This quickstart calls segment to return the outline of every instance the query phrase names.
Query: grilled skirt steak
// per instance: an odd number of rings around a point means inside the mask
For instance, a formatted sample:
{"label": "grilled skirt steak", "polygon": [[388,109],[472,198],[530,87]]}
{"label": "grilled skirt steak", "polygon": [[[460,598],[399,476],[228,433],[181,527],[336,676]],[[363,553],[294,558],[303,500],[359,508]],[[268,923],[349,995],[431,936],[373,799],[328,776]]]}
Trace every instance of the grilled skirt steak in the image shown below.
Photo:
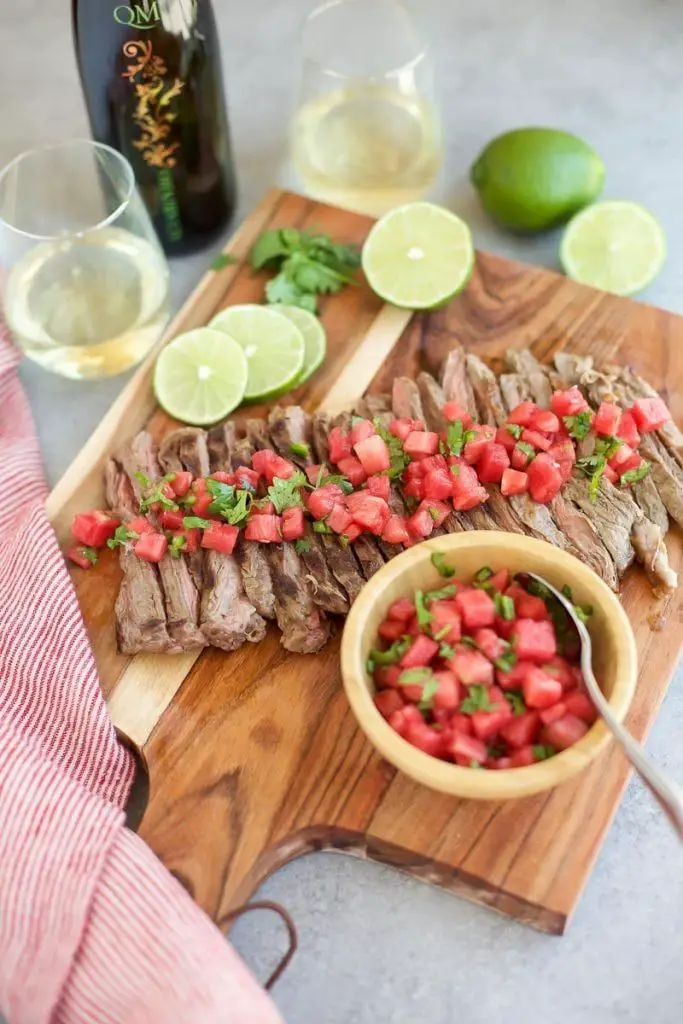
{"label": "grilled skirt steak", "polygon": [[168,632],[164,599],[155,567],[137,557],[132,551],[122,548],[120,554],[120,562],[123,573],[123,578],[115,606],[115,614],[118,648],[122,654],[153,653],[181,653],[184,649],[180,643],[175,641]]}

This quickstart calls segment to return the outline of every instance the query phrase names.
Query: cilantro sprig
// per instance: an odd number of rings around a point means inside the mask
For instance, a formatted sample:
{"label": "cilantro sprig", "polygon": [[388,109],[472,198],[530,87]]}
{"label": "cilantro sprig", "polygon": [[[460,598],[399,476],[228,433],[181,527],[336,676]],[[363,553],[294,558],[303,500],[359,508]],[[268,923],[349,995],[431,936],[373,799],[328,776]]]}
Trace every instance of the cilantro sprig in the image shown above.
{"label": "cilantro sprig", "polygon": [[164,491],[165,484],[170,482],[175,479],[175,473],[168,473],[154,484],[143,471],[138,471],[133,474],[144,490],[143,496],[140,501],[140,512],[144,514],[155,504],[160,505],[163,509],[175,511],[179,508],[176,501],[167,497]]}
{"label": "cilantro sprig", "polygon": [[460,707],[461,714],[472,715],[479,711],[495,711],[495,706],[490,703],[487,687],[479,684],[473,684],[468,687],[468,697],[463,700]]}
{"label": "cilantro sprig", "polygon": [[623,487],[636,483],[643,479],[649,472],[652,464],[644,460],[637,468],[627,471],[620,476],[620,485]]}
{"label": "cilantro sprig", "polygon": [[588,410],[584,410],[575,415],[569,415],[562,417],[564,423],[570,436],[576,440],[581,441],[585,439],[590,431],[592,423],[592,413]]}
{"label": "cilantro sprig", "polygon": [[298,488],[309,484],[303,471],[295,471],[287,480],[275,477],[267,492],[269,500],[273,503],[277,514],[281,514],[286,508],[305,508],[304,503]]}
{"label": "cilantro sprig", "polygon": [[449,451],[452,456],[459,457],[462,453],[465,446],[468,442],[476,437],[476,431],[472,430],[466,430],[462,419],[458,419],[448,424],[446,439],[447,446]]}
{"label": "cilantro sprig", "polygon": [[130,540],[137,540],[139,537],[139,533],[128,529],[125,525],[120,525],[116,530],[114,536],[107,540],[107,545],[110,549],[114,550],[125,545]]}
{"label": "cilantro sprig", "polygon": [[392,434],[384,427],[379,418],[375,417],[373,421],[377,434],[382,438],[387,446],[390,458],[390,468],[382,473],[391,479],[395,479],[401,476],[410,462],[410,458],[405,452],[401,440]]}
{"label": "cilantro sprig", "polygon": [[454,576],[456,569],[446,564],[446,555],[442,552],[436,551],[431,554],[430,559],[431,562],[441,576],[445,578],[450,578]]}
{"label": "cilantro sprig", "polygon": [[334,294],[347,285],[356,284],[355,273],[360,265],[360,255],[358,247],[335,242],[326,234],[312,234],[292,228],[269,230],[261,235],[251,252],[251,263],[255,270],[274,270],[278,273],[266,284],[266,299],[271,304],[282,303],[301,307],[313,313],[317,312],[317,296],[321,294]]}
{"label": "cilantro sprig", "polygon": [[234,485],[221,482],[210,478],[206,482],[208,490],[213,499],[208,508],[209,514],[218,515],[231,525],[240,525],[245,522],[248,517],[253,499],[252,493],[245,489],[237,489]]}
{"label": "cilantro sprig", "polygon": [[577,466],[589,479],[589,499],[594,503],[597,499],[601,481],[609,460],[616,452],[622,443],[621,439],[611,436],[597,438],[593,454],[578,459]]}

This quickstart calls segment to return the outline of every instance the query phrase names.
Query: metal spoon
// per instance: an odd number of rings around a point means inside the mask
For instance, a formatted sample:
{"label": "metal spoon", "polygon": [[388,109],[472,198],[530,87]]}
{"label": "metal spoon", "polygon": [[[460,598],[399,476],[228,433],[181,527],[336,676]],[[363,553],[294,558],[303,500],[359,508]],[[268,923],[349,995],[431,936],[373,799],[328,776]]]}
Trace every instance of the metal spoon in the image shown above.
{"label": "metal spoon", "polygon": [[516,574],[515,579],[524,586],[531,578],[546,587],[564,608],[575,626],[581,642],[581,667],[588,692],[595,706],[610,730],[621,744],[628,758],[668,817],[681,840],[683,840],[683,791],[655,766],[642,747],[616,719],[607,700],[600,689],[592,669],[592,644],[590,635],[585,625],[576,614],[572,602],[544,578],[530,571]]}

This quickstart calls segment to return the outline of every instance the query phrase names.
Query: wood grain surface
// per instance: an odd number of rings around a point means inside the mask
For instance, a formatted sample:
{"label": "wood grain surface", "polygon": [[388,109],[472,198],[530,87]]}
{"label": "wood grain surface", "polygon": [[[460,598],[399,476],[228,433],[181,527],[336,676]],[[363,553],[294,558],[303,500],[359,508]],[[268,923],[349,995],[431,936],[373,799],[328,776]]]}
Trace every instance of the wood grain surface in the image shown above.
{"label": "wood grain surface", "polygon": [[[376,754],[359,730],[342,691],[339,673],[339,633],[314,657],[284,652],[273,626],[264,641],[229,654],[210,649],[200,656],[127,658],[116,653],[112,610],[120,577],[117,560],[111,556],[94,572],[73,574],[115,724],[139,749],[150,771],[150,800],[139,832],[204,909],[219,923],[277,867],[312,850],[333,849],[375,858],[549,932],[563,932],[618,805],[630,769],[619,750],[612,748],[581,776],[546,795],[501,804],[469,802],[431,792],[400,775]],[[560,348],[633,364],[665,396],[679,424],[683,419],[683,320],[660,310],[593,291],[556,274],[480,253],[470,286],[443,311],[413,316],[383,306],[364,284],[325,300],[321,317],[328,334],[329,356],[322,370],[286,399],[313,408],[342,408],[366,391],[389,391],[393,376],[437,368],[455,340],[495,363],[509,348],[528,346],[544,361]],[[50,498],[50,513],[60,538],[65,538],[73,511],[102,503],[101,467],[108,451],[147,424],[158,438],[175,424],[152,403],[149,362],[140,370]],[[637,737],[646,735],[680,655],[683,592],[657,604],[641,571],[632,569],[625,580],[621,597],[634,627],[642,672],[627,723]],[[284,225],[320,229],[343,241],[362,243],[371,223],[367,218],[274,190],[243,225],[227,249],[242,258],[263,228]],[[240,263],[208,275],[166,336],[203,324],[225,305],[262,300],[264,279]],[[683,546],[679,531],[668,535],[671,563],[683,571]]]}

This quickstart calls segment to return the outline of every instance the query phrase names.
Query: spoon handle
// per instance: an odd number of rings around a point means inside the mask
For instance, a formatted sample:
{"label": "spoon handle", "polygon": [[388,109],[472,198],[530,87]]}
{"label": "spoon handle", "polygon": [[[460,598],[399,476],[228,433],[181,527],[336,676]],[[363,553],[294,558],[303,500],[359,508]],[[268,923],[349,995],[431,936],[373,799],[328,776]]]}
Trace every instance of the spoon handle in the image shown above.
{"label": "spoon handle", "polygon": [[613,714],[610,706],[599,687],[590,667],[584,664],[584,675],[593,700],[605,722],[623,747],[626,755],[669,819],[681,840],[683,840],[683,791],[662,772],[647,755],[642,747],[616,719]]}

